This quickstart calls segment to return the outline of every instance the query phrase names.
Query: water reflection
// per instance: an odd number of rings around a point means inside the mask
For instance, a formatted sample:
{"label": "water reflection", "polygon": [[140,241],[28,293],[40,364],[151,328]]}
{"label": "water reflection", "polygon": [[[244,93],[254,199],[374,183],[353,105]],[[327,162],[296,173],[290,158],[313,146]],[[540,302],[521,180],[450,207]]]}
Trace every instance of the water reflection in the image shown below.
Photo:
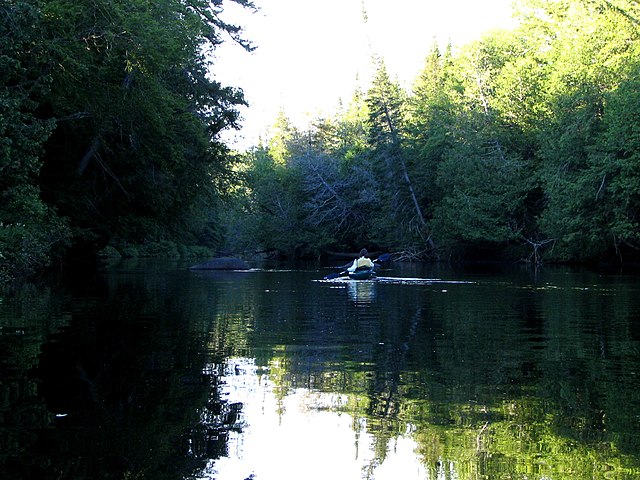
{"label": "water reflection", "polygon": [[177,479],[203,478],[220,480],[317,478],[490,479],[631,479],[640,476],[640,370],[639,283],[634,279],[542,270],[533,281],[527,274],[494,275],[445,272],[410,272],[400,280],[343,283],[317,282],[318,271],[254,271],[237,275],[220,275],[160,269],[130,273],[121,269],[57,292],[38,290],[0,302],[0,479]]}
{"label": "water reflection", "polygon": [[374,280],[360,280],[358,281],[347,281],[347,288],[349,297],[356,305],[365,306],[374,302],[376,298],[376,290],[377,282]]}
{"label": "water reflection", "polygon": [[203,374],[189,335],[184,335],[183,327],[189,330],[190,321],[175,315],[175,299],[165,296],[166,277],[130,278],[122,276],[110,284],[102,280],[95,283],[86,281],[79,291],[61,291],[42,307],[43,291],[31,298],[11,297],[0,304],[0,324],[22,324],[24,328],[39,327],[35,336],[7,336],[4,327],[0,333],[1,352],[13,352],[15,358],[8,363],[4,354],[0,366],[0,392],[0,436],[6,443],[0,454],[0,477],[14,480],[31,479],[110,479],[135,478],[175,479],[202,468],[204,461],[185,455],[181,443],[183,432],[196,422],[195,413],[210,392],[208,379]]}
{"label": "water reflection", "polygon": [[357,415],[358,398],[350,394],[316,391],[305,388],[291,388],[284,396],[280,387],[261,369],[257,368],[253,359],[243,358],[230,358],[222,368],[226,373],[221,391],[223,396],[230,402],[242,405],[242,430],[230,432],[227,441],[227,456],[213,458],[197,478],[242,479],[246,478],[267,479],[299,478],[312,479],[340,478],[413,479],[426,478],[426,471],[415,453],[417,445],[410,436],[411,428],[396,437],[392,446],[381,454],[376,448],[377,438],[370,431],[367,419]]}

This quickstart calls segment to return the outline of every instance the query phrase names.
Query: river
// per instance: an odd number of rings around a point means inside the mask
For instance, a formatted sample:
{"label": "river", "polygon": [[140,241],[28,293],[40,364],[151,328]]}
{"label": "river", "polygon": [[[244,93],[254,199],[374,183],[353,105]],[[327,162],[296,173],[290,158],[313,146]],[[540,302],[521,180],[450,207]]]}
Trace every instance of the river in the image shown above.
{"label": "river", "polygon": [[87,479],[334,480],[625,479],[640,479],[640,281],[637,276],[548,267],[536,271],[523,267],[466,270],[395,263],[375,281],[321,280],[332,270],[313,264],[288,268],[274,264],[244,272],[191,271],[177,263],[117,263],[101,272],[50,285],[28,285],[0,297],[0,479]]}

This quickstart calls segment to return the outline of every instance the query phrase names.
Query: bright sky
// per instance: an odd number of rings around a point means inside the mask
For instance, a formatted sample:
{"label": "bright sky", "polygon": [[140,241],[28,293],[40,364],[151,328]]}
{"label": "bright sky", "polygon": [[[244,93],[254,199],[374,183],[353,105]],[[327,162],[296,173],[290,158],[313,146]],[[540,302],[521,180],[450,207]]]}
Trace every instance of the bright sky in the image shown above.
{"label": "bright sky", "polygon": [[242,402],[242,430],[238,432],[230,431],[227,443],[227,455],[210,461],[206,468],[196,476],[201,480],[238,480],[254,477],[258,480],[348,480],[366,478],[363,474],[370,465],[375,466],[373,477],[377,480],[424,480],[430,478],[417,452],[418,446],[411,436],[411,426],[407,426],[407,432],[391,441],[386,458],[379,465],[374,456],[375,437],[368,432],[368,421],[335,410],[350,410],[347,396],[304,389],[289,389],[284,397],[277,385],[266,375],[257,375],[255,361],[245,358],[231,358],[228,364],[238,373],[225,375],[221,395],[231,403]]}
{"label": "bright sky", "polygon": [[323,114],[330,115],[335,112],[340,100],[348,103],[357,87],[368,89],[372,71],[373,54],[383,58],[390,74],[409,87],[422,69],[424,60],[435,40],[443,49],[449,41],[455,46],[467,44],[489,30],[512,26],[511,10],[512,0],[347,0],[254,0],[260,12],[254,13],[238,9],[230,1],[225,8],[225,20],[244,26],[245,36],[259,48],[251,54],[230,42],[218,49],[213,70],[216,79],[225,84],[242,88],[251,107],[242,110],[243,128],[239,134],[228,138],[232,147],[242,148],[257,144],[259,137],[268,138],[268,129],[281,109],[300,128],[305,128],[311,120]]}

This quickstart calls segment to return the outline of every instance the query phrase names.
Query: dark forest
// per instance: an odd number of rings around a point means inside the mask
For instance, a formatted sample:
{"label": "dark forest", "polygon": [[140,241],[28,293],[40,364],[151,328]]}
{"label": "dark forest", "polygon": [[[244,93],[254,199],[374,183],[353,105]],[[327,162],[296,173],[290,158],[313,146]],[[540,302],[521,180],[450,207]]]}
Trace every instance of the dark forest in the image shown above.
{"label": "dark forest", "polygon": [[223,42],[238,42],[247,50],[260,47],[244,37],[241,27],[224,21],[224,3],[236,2],[250,10],[257,8],[248,0],[109,0],[4,1],[0,9],[0,280],[4,282],[55,266],[105,255],[140,255],[203,256],[224,252],[243,254],[266,252],[286,258],[317,258],[334,251],[355,251],[361,247],[392,252],[396,259],[447,261],[605,262],[626,265],[639,259],[640,154],[640,6],[632,0],[528,0],[517,3],[518,28],[490,33],[458,50],[434,44],[410,90],[402,88],[381,59],[375,59],[378,71],[367,91],[358,91],[331,118],[317,118],[306,131],[294,127],[282,111],[269,139],[245,152],[232,151],[221,139],[221,132],[242,126],[237,108],[246,103],[240,86],[224,86],[211,78],[216,66],[212,52]]}

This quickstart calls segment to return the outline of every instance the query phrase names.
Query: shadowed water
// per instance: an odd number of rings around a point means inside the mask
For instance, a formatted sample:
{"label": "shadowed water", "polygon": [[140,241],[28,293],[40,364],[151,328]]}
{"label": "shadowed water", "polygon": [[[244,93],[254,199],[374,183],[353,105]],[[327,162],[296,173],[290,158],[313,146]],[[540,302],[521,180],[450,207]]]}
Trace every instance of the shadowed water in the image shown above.
{"label": "shadowed water", "polygon": [[28,287],[2,297],[0,305],[0,478],[15,479],[310,479],[631,479],[640,477],[640,283],[636,277],[556,269],[474,272],[395,265],[374,281],[321,280],[330,271],[314,265],[290,270],[276,266],[244,272],[192,272],[175,265],[116,265],[98,275],[55,287]]}

